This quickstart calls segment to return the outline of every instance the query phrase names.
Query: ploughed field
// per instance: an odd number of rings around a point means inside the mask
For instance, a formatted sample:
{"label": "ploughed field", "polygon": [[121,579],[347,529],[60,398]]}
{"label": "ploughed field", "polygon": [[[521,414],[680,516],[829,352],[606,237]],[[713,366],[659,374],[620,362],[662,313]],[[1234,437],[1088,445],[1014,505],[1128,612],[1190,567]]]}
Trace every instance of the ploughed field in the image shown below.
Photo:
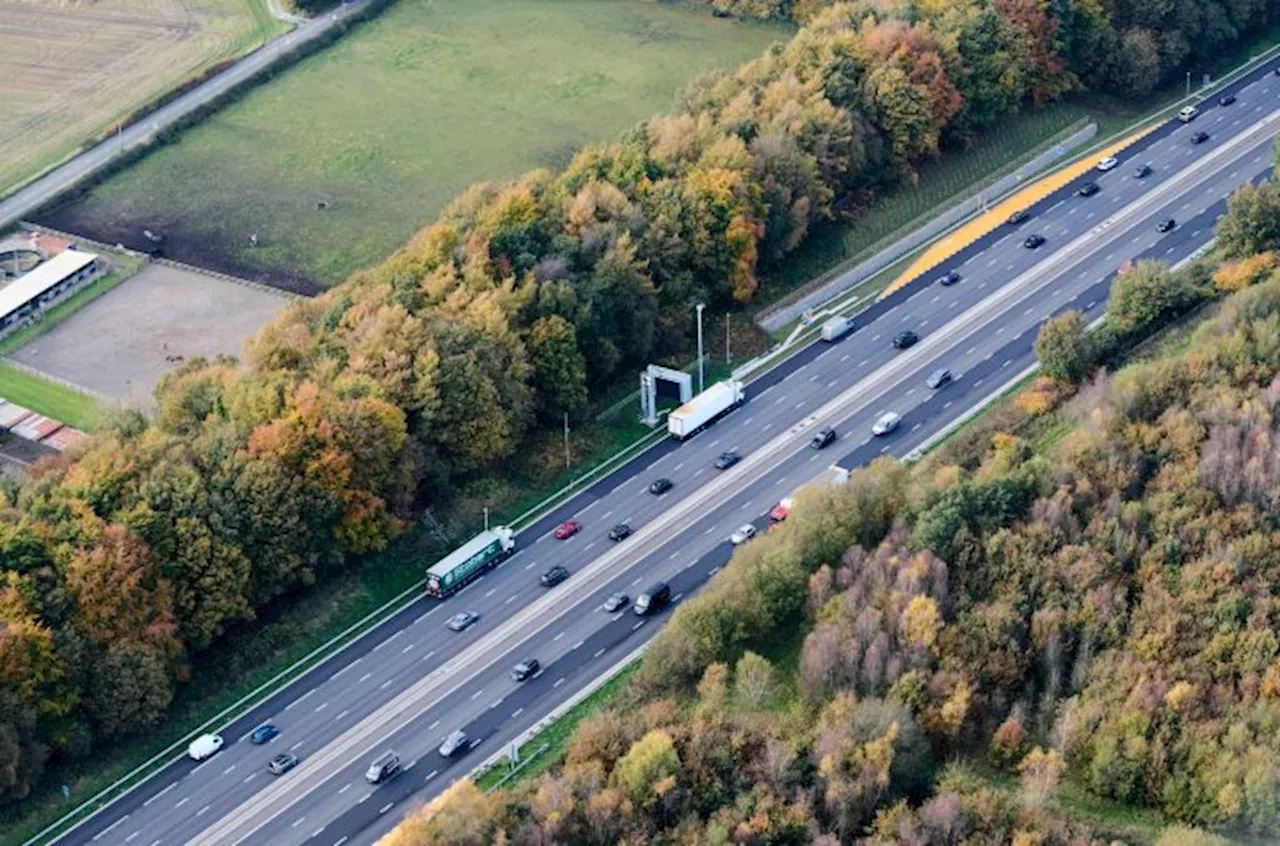
{"label": "ploughed field", "polygon": [[777,28],[717,19],[702,11],[640,0],[402,0],[384,13],[260,87],[161,149],[62,207],[45,212],[40,222],[106,241],[147,250],[143,229],[162,236],[165,256],[306,292],[330,286],[390,254],[474,181],[511,179],[532,168],[563,166],[584,143],[609,140],[638,121],[670,108],[683,85],[703,71],[740,64],[786,34]]}
{"label": "ploughed field", "polygon": [[82,142],[109,129],[112,123],[213,64],[257,46],[281,27],[269,15],[262,0],[0,0],[0,194],[74,152]]}

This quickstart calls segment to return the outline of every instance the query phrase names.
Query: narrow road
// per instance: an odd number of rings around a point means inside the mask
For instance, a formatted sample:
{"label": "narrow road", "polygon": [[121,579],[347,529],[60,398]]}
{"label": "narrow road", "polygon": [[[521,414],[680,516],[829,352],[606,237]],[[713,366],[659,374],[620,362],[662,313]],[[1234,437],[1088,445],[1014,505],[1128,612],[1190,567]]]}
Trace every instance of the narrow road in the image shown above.
{"label": "narrow road", "polygon": [[149,143],[154,136],[274,63],[281,55],[324,34],[337,25],[359,14],[368,4],[369,0],[355,0],[321,16],[307,21],[242,58],[229,67],[113,137],[96,145],[0,200],[0,229],[15,223],[135,148]]}

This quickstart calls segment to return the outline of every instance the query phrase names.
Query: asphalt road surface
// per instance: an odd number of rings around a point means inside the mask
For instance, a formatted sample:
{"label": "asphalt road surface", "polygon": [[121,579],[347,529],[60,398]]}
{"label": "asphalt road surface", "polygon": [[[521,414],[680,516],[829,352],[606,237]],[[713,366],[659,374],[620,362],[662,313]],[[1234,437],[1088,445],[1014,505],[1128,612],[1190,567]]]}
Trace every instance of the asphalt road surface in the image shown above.
{"label": "asphalt road surface", "polygon": [[[747,405],[682,445],[670,440],[645,453],[520,533],[517,553],[496,570],[444,602],[423,598],[222,730],[227,747],[202,765],[179,759],[62,838],[76,844],[372,843],[406,815],[540,719],[655,633],[666,615],[639,619],[628,610],[606,615],[600,605],[615,590],[634,596],[652,581],[669,581],[676,607],[729,558],[728,534],[747,521],[761,527],[772,504],[834,463],[853,468],[883,454],[903,456],[1030,366],[1035,331],[1044,319],[1068,307],[1099,316],[1112,275],[1123,260],[1152,257],[1175,262],[1205,244],[1231,190],[1270,171],[1272,139],[1280,125],[1280,78],[1261,71],[1233,87],[1239,98],[1234,106],[1207,108],[1190,127],[1171,122],[1125,153],[1115,170],[1086,176],[1102,189],[1091,198],[1075,195],[1079,182],[1038,203],[1026,224],[1003,227],[859,317],[856,330],[839,343],[812,345],[749,386]],[[408,769],[389,783],[374,788],[362,778],[369,761],[388,747],[397,750]],[[474,740],[473,748],[449,760],[435,750],[447,734],[460,727]],[[302,757],[297,769],[276,779],[265,770],[270,756],[287,749]],[[509,668],[525,657],[538,657],[545,670],[529,682],[512,681]],[[268,719],[283,733],[263,748],[246,741],[252,726]],[[480,622],[459,635],[445,630],[447,618],[461,609],[479,612]],[[573,571],[568,581],[550,590],[538,586],[538,574],[555,563]],[[896,433],[872,438],[871,423],[886,410],[904,416]],[[583,521],[584,531],[565,542],[551,537],[553,526],[570,517]],[[821,452],[807,447],[813,431],[830,424],[841,436]],[[939,366],[949,368],[956,380],[936,392],[925,387],[926,376]],[[744,459],[726,472],[713,469],[715,455],[733,447]],[[890,340],[905,328],[921,335],[915,347],[898,352]],[[625,520],[636,532],[617,545],[606,538],[608,527]],[[652,497],[646,486],[659,475],[675,481],[671,492]],[[945,288],[931,279],[946,268],[960,271],[963,281]],[[1040,249],[1026,249],[1021,241],[1034,231],[1048,240]],[[1157,233],[1156,223],[1170,216],[1179,222],[1171,232]],[[1134,167],[1145,161],[1155,172],[1135,179]],[[1188,137],[1202,129],[1210,140],[1193,146]]]}
{"label": "asphalt road surface", "polygon": [[136,147],[149,143],[157,133],[218,98],[272,64],[283,54],[323,34],[333,27],[361,12],[367,4],[366,0],[345,3],[333,11],[309,20],[247,55],[219,73],[112,137],[79,154],[0,200],[0,230],[43,206]]}

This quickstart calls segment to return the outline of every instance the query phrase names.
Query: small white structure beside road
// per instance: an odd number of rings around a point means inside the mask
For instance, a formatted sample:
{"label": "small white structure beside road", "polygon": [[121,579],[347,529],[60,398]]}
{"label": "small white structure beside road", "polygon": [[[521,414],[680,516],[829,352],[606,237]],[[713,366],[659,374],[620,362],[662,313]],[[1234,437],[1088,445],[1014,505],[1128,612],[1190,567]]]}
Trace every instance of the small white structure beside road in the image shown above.
{"label": "small white structure beside road", "polygon": [[23,324],[31,316],[97,276],[105,266],[98,255],[73,249],[67,249],[44,262],[0,290],[0,336]]}

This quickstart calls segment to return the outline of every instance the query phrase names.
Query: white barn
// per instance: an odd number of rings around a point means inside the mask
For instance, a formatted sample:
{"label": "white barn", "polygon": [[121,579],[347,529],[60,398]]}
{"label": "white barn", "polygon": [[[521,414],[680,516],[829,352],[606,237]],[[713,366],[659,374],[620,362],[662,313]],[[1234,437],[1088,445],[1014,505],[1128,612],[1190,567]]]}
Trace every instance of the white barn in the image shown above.
{"label": "white barn", "polygon": [[39,265],[0,290],[0,336],[20,325],[32,315],[94,278],[102,271],[103,265],[98,255],[73,249],[67,249]]}

